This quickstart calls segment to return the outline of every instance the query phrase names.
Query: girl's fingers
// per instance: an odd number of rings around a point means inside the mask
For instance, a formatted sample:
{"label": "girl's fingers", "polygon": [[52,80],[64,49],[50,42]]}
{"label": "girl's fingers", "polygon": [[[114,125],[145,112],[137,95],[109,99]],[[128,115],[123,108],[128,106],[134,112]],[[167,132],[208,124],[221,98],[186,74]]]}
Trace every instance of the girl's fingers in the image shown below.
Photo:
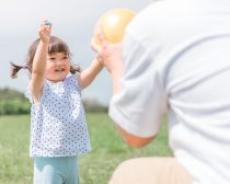
{"label": "girl's fingers", "polygon": [[98,39],[92,38],[91,43],[91,47],[94,51],[99,53],[101,51],[101,47],[97,40]]}
{"label": "girl's fingers", "polygon": [[40,26],[39,32],[48,33],[50,33],[52,28],[50,26],[43,24]]}
{"label": "girl's fingers", "polygon": [[45,25],[45,31],[48,33],[50,33],[52,28],[49,26]]}
{"label": "girl's fingers", "polygon": [[51,28],[50,27],[46,27],[45,29],[45,33],[48,34],[50,34],[51,30]]}
{"label": "girl's fingers", "polygon": [[109,43],[106,39],[104,34],[101,32],[100,31],[97,35],[98,40],[100,44],[100,45],[105,46],[103,45],[108,45]]}
{"label": "girl's fingers", "polygon": [[40,29],[42,29],[50,32],[52,27],[52,25],[49,21],[45,20],[45,22],[44,20],[40,26]]}
{"label": "girl's fingers", "polygon": [[49,25],[45,22],[42,22],[41,26],[40,24],[39,32],[39,36],[41,40],[45,42],[49,42],[50,35],[51,33],[51,25]]}
{"label": "girl's fingers", "polygon": [[44,23],[44,25],[50,28],[52,27],[52,23],[47,20],[46,20],[42,23]]}
{"label": "girl's fingers", "polygon": [[98,22],[95,27],[94,36],[95,34],[94,39],[96,40],[97,44],[102,46],[102,48],[104,44],[108,44],[108,42],[107,42],[104,34],[102,28],[101,30],[101,26],[100,22]]}

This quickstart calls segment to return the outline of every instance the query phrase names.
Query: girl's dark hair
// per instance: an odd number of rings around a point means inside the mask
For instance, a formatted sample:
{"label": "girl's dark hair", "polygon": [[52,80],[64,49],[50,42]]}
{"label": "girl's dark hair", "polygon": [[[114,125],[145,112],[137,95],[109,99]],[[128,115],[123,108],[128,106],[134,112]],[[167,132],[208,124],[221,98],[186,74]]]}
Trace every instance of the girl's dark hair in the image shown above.
{"label": "girl's dark hair", "polygon": [[[40,39],[36,39],[31,45],[29,48],[26,59],[26,64],[24,65],[17,65],[11,62],[11,78],[16,78],[16,74],[17,74],[19,70],[24,69],[28,69],[30,72],[31,74],[32,70],[32,66],[36,50],[39,43]],[[48,54],[51,54],[59,52],[63,53],[69,57],[71,56],[70,50],[66,43],[58,37],[52,36],[51,35],[48,50]],[[75,72],[80,72],[80,67],[75,65],[71,64],[70,68],[70,72],[73,74],[77,73]]]}

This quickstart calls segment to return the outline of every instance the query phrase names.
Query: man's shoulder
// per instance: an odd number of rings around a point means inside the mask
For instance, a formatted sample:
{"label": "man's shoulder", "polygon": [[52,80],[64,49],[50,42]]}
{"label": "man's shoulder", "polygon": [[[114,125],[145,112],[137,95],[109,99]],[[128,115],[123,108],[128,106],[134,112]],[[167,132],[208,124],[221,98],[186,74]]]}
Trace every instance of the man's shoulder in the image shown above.
{"label": "man's shoulder", "polygon": [[[144,9],[137,14],[137,15],[129,25],[126,30],[129,35],[133,35],[137,40],[149,40],[153,39],[155,41],[161,41],[161,39],[165,40],[165,34],[167,35],[167,39],[169,38],[170,40],[170,35],[175,36],[172,34],[177,34],[178,30],[182,29],[185,27],[190,27],[191,23],[188,22],[186,18],[187,17],[191,18],[191,17],[188,13],[187,9],[187,5],[183,4],[178,5],[177,1],[174,1],[166,0],[164,1],[160,1],[154,2]],[[180,9],[182,5],[185,8]],[[163,34],[163,38],[161,38],[162,36]]]}

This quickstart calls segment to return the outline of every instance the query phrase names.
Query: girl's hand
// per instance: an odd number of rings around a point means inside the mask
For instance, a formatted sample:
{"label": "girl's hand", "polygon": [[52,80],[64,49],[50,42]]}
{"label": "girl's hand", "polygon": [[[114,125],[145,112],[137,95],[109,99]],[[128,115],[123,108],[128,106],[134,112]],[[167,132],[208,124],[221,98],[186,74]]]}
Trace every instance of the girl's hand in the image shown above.
{"label": "girl's hand", "polygon": [[97,30],[96,34],[95,32],[95,37],[92,39],[91,46],[93,50],[97,52],[98,55],[97,56],[98,61],[100,61],[107,69],[111,74],[115,72],[116,73],[119,69],[119,71],[122,70],[123,66],[122,55],[122,43],[115,44],[111,44],[106,40],[104,36],[101,32]]}
{"label": "girl's hand", "polygon": [[50,36],[51,32],[51,24],[49,23],[46,22],[48,21],[44,21],[40,26],[39,33],[40,40],[44,43],[49,43]]}
{"label": "girl's hand", "polygon": [[113,83],[113,93],[116,94],[120,92],[121,86],[120,82],[122,77],[124,68],[122,54],[122,43],[112,44],[107,41],[106,40],[102,32],[99,28],[99,26],[97,26],[95,31],[95,35],[91,43],[92,49],[98,53],[98,59],[107,69],[111,76]]}

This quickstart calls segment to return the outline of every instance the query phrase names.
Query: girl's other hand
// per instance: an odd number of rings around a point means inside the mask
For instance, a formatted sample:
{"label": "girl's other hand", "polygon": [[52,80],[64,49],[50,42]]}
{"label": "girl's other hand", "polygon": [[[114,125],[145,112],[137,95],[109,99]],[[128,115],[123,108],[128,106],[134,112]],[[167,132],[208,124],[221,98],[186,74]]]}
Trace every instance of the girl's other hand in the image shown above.
{"label": "girl's other hand", "polygon": [[48,21],[44,21],[40,26],[39,33],[40,40],[44,43],[49,43],[50,36],[51,32],[51,25]]}
{"label": "girl's other hand", "polygon": [[107,41],[102,33],[98,31],[98,32],[95,33],[95,37],[92,39],[91,46],[93,50],[97,52],[97,58],[107,69],[110,73],[116,72],[116,70],[120,70],[120,67],[121,69],[123,63],[122,58],[122,43],[112,44]]}

